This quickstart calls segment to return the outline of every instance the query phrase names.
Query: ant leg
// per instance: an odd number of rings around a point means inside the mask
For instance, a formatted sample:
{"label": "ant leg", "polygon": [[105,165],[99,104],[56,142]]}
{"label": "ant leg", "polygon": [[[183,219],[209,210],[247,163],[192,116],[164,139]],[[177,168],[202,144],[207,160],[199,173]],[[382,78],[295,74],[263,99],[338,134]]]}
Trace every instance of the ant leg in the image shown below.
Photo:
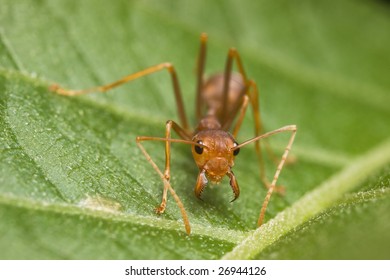
{"label": "ant leg", "polygon": [[296,125],[290,125],[266,133],[255,137],[244,142],[235,147],[234,149],[238,149],[250,143],[254,142],[258,142],[260,139],[267,138],[272,135],[288,131],[292,132],[288,143],[278,165],[272,181],[268,189],[268,191],[263,203],[259,217],[258,222],[258,226],[261,226],[264,218],[266,209],[269,202],[272,194],[276,187],[276,183],[279,177],[281,171],[286,161],[288,154],[291,149],[292,145],[294,141],[297,129]]}
{"label": "ant leg", "polygon": [[57,94],[69,96],[81,95],[93,92],[104,92],[112,89],[123,84],[128,82],[164,69],[167,69],[171,76],[174,91],[178,113],[181,124],[185,130],[189,129],[188,121],[186,115],[182,96],[176,72],[174,66],[170,63],[162,63],[157,65],[156,65],[126,76],[114,82],[104,85],[81,90],[70,90],[62,88],[55,84],[51,85],[49,89]]}
{"label": "ant leg", "polygon": [[[149,163],[151,164],[154,169],[160,176],[163,181],[164,186],[162,200],[161,204],[156,209],[156,214],[161,214],[165,212],[167,201],[167,194],[169,190],[180,210],[183,220],[186,232],[190,234],[191,230],[189,220],[183,204],[178,196],[172,187],[170,183],[170,142],[180,142],[190,144],[194,143],[188,140],[176,139],[171,139],[171,131],[172,127],[180,136],[188,137],[184,134],[184,130],[180,126],[171,120],[166,123],[166,129],[165,138],[152,137],[144,136],[140,136],[136,138],[136,142],[139,147]],[[165,153],[166,157],[165,162],[165,169],[163,173],[152,159],[149,154],[140,142],[145,141],[149,141],[147,140],[161,141],[165,141]]]}
{"label": "ant leg", "polygon": [[208,38],[206,33],[202,33],[200,39],[200,44],[199,53],[197,61],[197,84],[196,111],[196,115],[198,122],[201,118],[201,102],[202,104],[201,97],[201,93],[203,85],[203,77],[205,64],[207,47],[207,38]]}
{"label": "ant leg", "polygon": [[[228,90],[233,61],[234,59],[237,65],[238,71],[242,77],[246,88],[245,91],[245,95],[248,96],[252,107],[255,123],[255,135],[260,135],[262,132],[262,125],[260,112],[259,105],[259,94],[256,83],[252,80],[248,80],[239,54],[235,48],[231,48],[228,54],[226,63],[224,80],[223,105],[225,109],[227,107],[228,97]],[[264,161],[259,141],[255,145],[256,152],[258,156],[260,169],[260,173],[261,179],[266,187],[269,188],[270,184],[267,180],[265,174]],[[241,107],[241,112],[233,130],[237,135],[241,124],[243,115],[242,111],[245,106],[245,99]],[[269,141],[265,141],[265,147],[267,152],[269,156],[273,161],[277,163],[277,158],[273,152],[268,142]],[[282,195],[285,191],[284,187],[279,186],[274,190]],[[224,120],[230,117],[225,115]],[[244,111],[247,109],[245,107]]]}
{"label": "ant leg", "polygon": [[[235,48],[230,48],[227,57],[225,68],[224,76],[223,95],[223,102],[222,100],[223,106],[223,119],[222,123],[227,123],[227,120],[232,116],[228,116],[226,108],[228,107],[228,96],[229,88],[231,73],[232,73],[233,61],[235,59],[239,72],[242,76],[245,86],[246,87],[248,87],[248,81],[239,54]],[[247,89],[244,90],[247,91]]]}
{"label": "ant leg", "polygon": [[245,116],[245,115],[247,108],[249,99],[248,95],[244,95],[243,99],[244,99],[240,109],[240,112],[236,122],[232,130],[232,134],[234,138],[236,138],[239,131],[241,127],[241,125]]}
{"label": "ant leg", "polygon": [[[259,93],[256,82],[252,80],[248,81],[250,89],[248,92],[251,104],[253,111],[253,115],[255,123],[255,135],[261,135],[263,132],[263,128],[260,111],[259,104]],[[272,184],[267,180],[265,172],[265,167],[263,155],[259,140],[255,144],[256,153],[259,161],[260,176],[263,183],[268,190]],[[268,139],[266,139],[265,144],[266,150],[270,156],[273,161],[277,163],[277,159],[271,149],[269,145]],[[281,186],[276,186],[275,189],[276,192],[282,195],[285,193],[285,187]]]}
{"label": "ant leg", "polygon": [[[274,176],[271,184],[269,188],[266,196],[262,206],[258,221],[258,223],[257,223],[259,227],[261,226],[264,218],[266,209],[272,194],[276,187],[276,183],[284,164],[286,161],[289,152],[294,141],[297,129],[295,125],[291,125],[280,129],[275,132],[277,133],[285,131],[289,131],[293,132],[286,147],[278,166]],[[273,134],[272,131],[269,135]],[[268,136],[265,133],[266,137]]]}
{"label": "ant leg", "polygon": [[[253,80],[249,80],[248,83],[249,84],[248,91],[244,96],[239,115],[232,131],[233,138],[236,138],[244,118],[248,104],[248,99],[252,106],[254,116],[255,124],[255,135],[262,135],[262,129],[260,113],[258,102],[258,92],[256,84]],[[271,183],[267,180],[265,172],[265,166],[261,148],[259,141],[255,141],[255,148],[256,152],[259,162],[259,169],[260,177],[263,183],[268,190],[271,185]],[[284,186],[276,186],[275,191],[280,194],[284,194],[285,190]],[[267,140],[265,143],[268,144]],[[268,145],[266,146],[270,149]]]}
{"label": "ant leg", "polygon": [[[252,80],[250,80],[249,82],[248,80],[249,87],[252,88],[252,91],[248,91],[250,98],[250,99],[252,106],[255,123],[255,135],[259,135],[264,132],[263,131],[263,126],[260,112],[259,103],[259,90],[258,90],[256,82]],[[269,158],[277,164],[278,162],[278,158],[274,153],[272,150],[268,141],[264,141],[265,147],[268,154]],[[290,163],[294,161],[294,159],[293,158],[290,162],[289,160],[285,163]]]}

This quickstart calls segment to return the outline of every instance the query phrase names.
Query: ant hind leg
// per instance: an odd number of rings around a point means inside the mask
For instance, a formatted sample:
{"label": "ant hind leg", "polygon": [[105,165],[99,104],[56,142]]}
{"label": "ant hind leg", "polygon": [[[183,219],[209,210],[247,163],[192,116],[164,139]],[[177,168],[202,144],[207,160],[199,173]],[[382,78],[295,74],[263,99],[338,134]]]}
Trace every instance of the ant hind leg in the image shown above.
{"label": "ant hind leg", "polygon": [[175,97],[176,101],[176,105],[181,125],[182,125],[185,130],[189,130],[189,126],[187,118],[185,111],[183,100],[179,83],[176,72],[174,66],[170,63],[161,63],[156,65],[123,77],[123,78],[108,84],[80,90],[72,90],[63,88],[56,84],[50,85],[49,90],[58,94],[68,96],[73,96],[82,95],[95,92],[105,92],[131,81],[151,74],[162,70],[167,69],[171,77]]}
{"label": "ant hind leg", "polygon": [[[233,61],[235,61],[237,65],[238,71],[241,75],[245,85],[246,89],[243,102],[242,102],[239,116],[233,129],[233,135],[235,138],[238,133],[244,117],[249,99],[252,107],[255,124],[255,135],[258,136],[263,133],[263,129],[259,105],[259,92],[256,83],[252,80],[248,80],[239,54],[235,48],[231,48],[228,53],[225,70],[224,100],[223,100],[225,108],[227,105],[227,99],[228,85],[233,65]],[[255,146],[257,156],[259,161],[260,175],[262,181],[268,190],[272,184],[266,179],[264,158],[259,141],[256,141]],[[273,152],[266,138],[265,147],[269,157],[276,163],[278,162],[277,158]],[[274,186],[274,191],[282,195],[286,192],[284,186]]]}

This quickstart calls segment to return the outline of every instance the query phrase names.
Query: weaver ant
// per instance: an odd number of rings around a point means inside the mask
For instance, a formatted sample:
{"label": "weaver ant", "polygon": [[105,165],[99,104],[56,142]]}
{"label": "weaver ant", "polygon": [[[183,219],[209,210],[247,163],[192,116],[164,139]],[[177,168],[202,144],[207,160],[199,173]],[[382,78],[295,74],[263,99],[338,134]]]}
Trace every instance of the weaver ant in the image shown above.
{"label": "weaver ant", "polygon": [[[164,187],[161,204],[156,208],[156,213],[161,214],[165,211],[168,191],[170,192],[180,209],[186,231],[189,235],[191,231],[189,220],[182,202],[170,184],[171,143],[177,142],[191,145],[193,157],[199,169],[194,191],[197,198],[200,198],[202,193],[208,182],[219,183],[226,174],[230,180],[230,185],[234,194],[234,200],[238,198],[240,191],[238,183],[232,169],[235,158],[242,147],[254,141],[260,168],[260,176],[268,191],[263,203],[258,220],[258,227],[262,224],[267,206],[274,191],[283,192],[283,188],[275,185],[293,143],[297,130],[296,125],[290,125],[262,134],[262,126],[258,101],[258,90],[255,82],[247,78],[239,54],[236,49],[230,48],[228,54],[224,73],[217,73],[205,79],[204,72],[206,55],[207,35],[203,32],[200,37],[200,48],[197,63],[196,116],[198,123],[195,129],[191,131],[186,115],[178,79],[174,66],[170,63],[162,63],[126,76],[119,80],[105,85],[82,90],[68,90],[53,84],[50,89],[58,94],[69,96],[80,95],[92,92],[104,92],[130,81],[166,69],[170,74],[172,81],[180,123],[170,120],[166,121],[165,137],[143,136],[138,136],[135,141],[148,161],[163,180]],[[273,180],[269,182],[265,177],[264,166],[259,140],[289,130],[291,134],[287,145],[277,167]],[[252,106],[255,124],[255,137],[239,144],[235,140],[244,118],[249,102]],[[165,167],[164,172],[157,166],[143,146],[142,141],[165,141]],[[232,72],[233,62],[237,63],[238,73]],[[172,129],[176,132],[180,139],[171,138]]]}

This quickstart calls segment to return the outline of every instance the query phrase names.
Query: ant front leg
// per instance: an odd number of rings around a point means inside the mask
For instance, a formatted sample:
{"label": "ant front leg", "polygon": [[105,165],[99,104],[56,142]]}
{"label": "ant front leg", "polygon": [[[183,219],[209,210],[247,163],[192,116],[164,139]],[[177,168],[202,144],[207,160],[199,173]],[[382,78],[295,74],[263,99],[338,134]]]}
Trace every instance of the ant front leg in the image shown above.
{"label": "ant front leg", "polygon": [[275,173],[273,179],[268,188],[268,191],[263,203],[259,217],[258,222],[258,226],[261,226],[264,219],[265,214],[267,206],[270,200],[272,194],[275,190],[277,181],[285,163],[290,150],[293,144],[297,130],[296,125],[289,125],[257,136],[242,143],[235,147],[234,149],[239,149],[244,146],[253,142],[257,142],[262,139],[267,138],[275,134],[286,132],[291,132],[290,138],[282,156],[280,160]]}
{"label": "ant front leg", "polygon": [[[177,124],[173,121],[169,120],[166,124],[165,138],[152,137],[146,136],[140,136],[136,138],[136,142],[139,147],[149,163],[151,164],[154,170],[158,173],[162,180],[164,185],[162,199],[161,203],[156,209],[156,214],[161,214],[165,211],[167,203],[167,195],[169,190],[180,210],[183,220],[187,234],[190,234],[191,230],[189,220],[183,204],[178,196],[172,187],[170,183],[170,163],[171,155],[170,150],[171,142],[184,142],[182,143],[190,142],[189,140],[173,139],[171,137],[171,131],[172,127],[182,138],[188,139],[188,136],[185,131]],[[165,141],[165,168],[163,173],[150,156],[141,143],[143,141]]]}
{"label": "ant front leg", "polygon": [[281,171],[287,159],[287,157],[294,141],[297,130],[297,129],[296,125],[290,125],[270,132],[262,135],[264,136],[261,137],[267,137],[277,133],[288,131],[292,132],[291,136],[283,154],[280,161],[278,165],[272,181],[267,193],[267,194],[262,206],[258,221],[258,227],[260,227],[261,226],[265,215],[266,209],[272,194],[275,189],[276,191],[276,183],[279,177]]}
{"label": "ant front leg", "polygon": [[[163,181],[169,183],[170,181],[170,172],[171,152],[170,153],[171,146],[171,142],[169,141],[165,141],[165,168],[163,176]],[[188,139],[189,138],[187,134],[185,134],[185,132],[178,124],[171,120],[169,120],[166,124],[166,131],[165,138],[167,139],[171,139],[171,131],[172,127],[182,138]],[[160,214],[164,213],[166,206],[167,198],[167,194],[170,184],[164,184],[163,194],[162,201],[159,207],[157,208],[156,209],[156,213]],[[179,207],[184,210],[184,207]],[[180,204],[182,205],[181,201]]]}

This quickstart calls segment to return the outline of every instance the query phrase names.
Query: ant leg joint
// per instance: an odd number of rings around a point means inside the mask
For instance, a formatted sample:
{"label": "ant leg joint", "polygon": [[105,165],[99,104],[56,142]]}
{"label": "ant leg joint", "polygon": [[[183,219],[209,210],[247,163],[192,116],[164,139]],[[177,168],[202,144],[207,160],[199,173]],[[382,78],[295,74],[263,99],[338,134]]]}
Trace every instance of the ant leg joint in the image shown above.
{"label": "ant leg joint", "polygon": [[57,90],[61,87],[57,84],[52,84],[49,86],[49,90],[53,92],[57,92]]}
{"label": "ant leg joint", "polygon": [[166,208],[166,201],[164,198],[161,203],[155,210],[156,214],[160,214],[159,215],[164,213]]}
{"label": "ant leg joint", "polygon": [[169,171],[165,171],[164,174],[164,175],[162,179],[168,181],[169,183],[170,179],[170,176]]}
{"label": "ant leg joint", "polygon": [[297,130],[297,126],[295,125],[290,125],[289,127],[291,130],[296,131]]}
{"label": "ant leg joint", "polygon": [[77,91],[73,90],[67,90],[62,88],[57,84],[53,84],[48,87],[49,91],[53,92],[60,95],[68,96],[72,96],[77,95]]}
{"label": "ant leg joint", "polygon": [[175,71],[173,64],[169,62],[165,62],[167,63],[163,63],[162,66],[162,67],[167,68],[168,71],[172,73],[176,72]]}
{"label": "ant leg joint", "polygon": [[235,56],[237,53],[237,49],[235,48],[230,48],[229,51],[229,56]]}

